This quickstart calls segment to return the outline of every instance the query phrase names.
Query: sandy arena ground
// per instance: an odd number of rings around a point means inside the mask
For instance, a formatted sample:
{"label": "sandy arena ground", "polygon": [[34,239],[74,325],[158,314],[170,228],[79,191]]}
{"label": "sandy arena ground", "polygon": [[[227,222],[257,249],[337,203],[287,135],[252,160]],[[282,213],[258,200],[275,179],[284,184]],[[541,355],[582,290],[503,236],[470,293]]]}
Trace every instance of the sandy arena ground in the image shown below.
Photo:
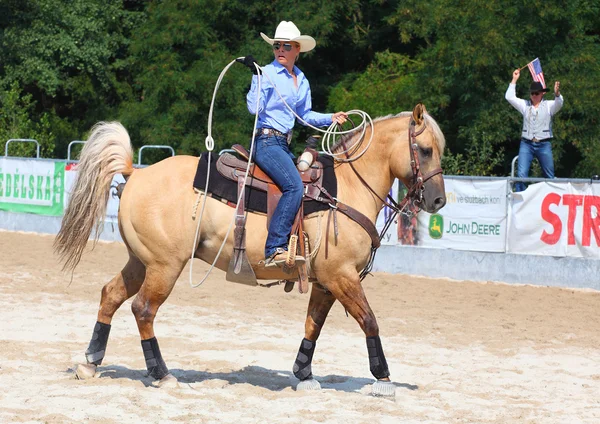
{"label": "sandy arena ground", "polygon": [[[162,353],[172,373],[179,379],[179,388],[155,388],[147,376],[137,328],[128,301],[114,316],[106,357],[95,379],[80,381],[74,378],[73,367],[82,361],[95,323],[101,288],[125,263],[126,252],[122,243],[101,243],[84,256],[70,285],[52,253],[53,237],[0,231],[0,422],[97,423],[213,422],[242,423],[600,423],[600,292],[591,291],[430,279],[401,275],[376,274],[363,281],[370,303],[378,318],[384,350],[396,388],[395,400],[369,396],[373,379],[369,370],[364,336],[353,318],[347,318],[340,304],[334,306],[316,348],[312,370],[324,389],[318,392],[296,392],[296,381],[291,371],[303,333],[308,295],[284,293],[282,285],[267,289],[225,282],[223,271],[214,271],[202,287],[190,288],[187,268],[159,314],[155,326]],[[197,260],[194,265],[194,282],[199,281],[209,267]]]}

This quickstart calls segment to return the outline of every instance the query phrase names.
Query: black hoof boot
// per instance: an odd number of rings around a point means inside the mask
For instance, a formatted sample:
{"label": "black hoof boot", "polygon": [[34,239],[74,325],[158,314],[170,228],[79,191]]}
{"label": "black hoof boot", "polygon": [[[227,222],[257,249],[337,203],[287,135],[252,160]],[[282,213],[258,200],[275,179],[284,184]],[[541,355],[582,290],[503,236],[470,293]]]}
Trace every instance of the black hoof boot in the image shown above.
{"label": "black hoof boot", "polygon": [[143,351],[148,372],[148,375],[158,380],[160,380],[170,373],[162,357],[156,337],[153,338],[141,341]]}

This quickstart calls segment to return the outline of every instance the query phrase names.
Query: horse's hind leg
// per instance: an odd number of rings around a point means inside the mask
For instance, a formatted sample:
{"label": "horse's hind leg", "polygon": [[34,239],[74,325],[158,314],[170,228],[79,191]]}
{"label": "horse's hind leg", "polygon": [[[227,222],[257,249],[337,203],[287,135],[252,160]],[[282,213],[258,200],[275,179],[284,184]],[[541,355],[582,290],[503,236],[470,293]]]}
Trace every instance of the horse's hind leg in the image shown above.
{"label": "horse's hind leg", "polygon": [[391,383],[389,378],[390,374],[379,336],[379,328],[374,314],[369,305],[363,290],[358,274],[351,277],[340,276],[334,281],[328,282],[327,287],[335,297],[356,320],[365,334],[369,360],[370,370],[377,381],[373,386],[373,394],[384,396],[395,396],[395,386]]}
{"label": "horse's hind leg", "polygon": [[130,252],[129,260],[121,272],[103,287],[101,297],[100,305],[92,337],[86,352],[87,365],[80,364],[77,368],[76,373],[78,378],[82,379],[93,377],[97,367],[101,364],[104,357],[111,327],[111,322],[114,315],[123,302],[138,292],[144,280],[146,269],[139,259]]}
{"label": "horse's hind leg", "polygon": [[159,386],[176,384],[176,380],[170,373],[162,357],[159,347],[157,339],[154,334],[153,323],[159,308],[164,302],[170,294],[178,277],[183,269],[183,263],[178,266],[159,265],[148,266],[145,280],[142,286],[132,304],[132,310],[136,320],[140,334],[142,347],[149,376],[160,381]]}
{"label": "horse's hind leg", "polygon": [[316,343],[327,316],[331,308],[335,301],[333,294],[318,284],[313,284],[310,298],[305,326],[305,336],[301,343],[293,368],[294,375],[301,381],[298,385],[297,390],[316,390],[320,389],[320,385],[317,381],[313,379],[311,365]]}

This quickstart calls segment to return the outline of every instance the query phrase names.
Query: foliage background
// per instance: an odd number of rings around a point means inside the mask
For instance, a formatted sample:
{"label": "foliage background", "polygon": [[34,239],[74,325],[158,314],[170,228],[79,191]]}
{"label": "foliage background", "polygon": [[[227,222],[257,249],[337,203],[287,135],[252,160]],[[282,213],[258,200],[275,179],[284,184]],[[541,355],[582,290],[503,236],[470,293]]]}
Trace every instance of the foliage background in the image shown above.
{"label": "foliage background", "polygon": [[[310,80],[315,111],[363,109],[374,117],[412,109],[417,102],[424,102],[446,135],[448,148],[444,162],[446,174],[509,175],[511,161],[518,151],[521,117],[503,98],[513,70],[539,56],[548,86],[559,79],[566,104],[555,120],[553,145],[558,177],[586,177],[600,173],[600,154],[597,147],[600,85],[600,2],[587,0],[531,2],[500,0],[485,2],[460,2],[453,0],[334,0],[309,2],[233,0],[0,0],[0,139],[35,138],[42,143],[42,156],[65,158],[69,141],[86,139],[88,129],[98,120],[120,120],[128,128],[135,148],[147,144],[171,145],[178,154],[199,154],[204,148],[210,102],[219,72],[234,58],[251,54],[263,65],[273,60],[270,48],[259,36],[260,31],[272,36],[279,20],[293,20],[303,33],[312,35],[318,42],[317,49],[300,57],[299,65]],[[222,83],[216,103],[212,129],[218,150],[237,142],[248,145],[254,119],[244,105],[251,74],[245,67],[234,65]],[[525,98],[531,78],[525,69],[517,86],[518,95]],[[296,141],[304,140],[310,132],[297,125]],[[11,148],[10,154],[28,154],[29,146]],[[147,160],[159,160],[163,153],[157,152]]]}

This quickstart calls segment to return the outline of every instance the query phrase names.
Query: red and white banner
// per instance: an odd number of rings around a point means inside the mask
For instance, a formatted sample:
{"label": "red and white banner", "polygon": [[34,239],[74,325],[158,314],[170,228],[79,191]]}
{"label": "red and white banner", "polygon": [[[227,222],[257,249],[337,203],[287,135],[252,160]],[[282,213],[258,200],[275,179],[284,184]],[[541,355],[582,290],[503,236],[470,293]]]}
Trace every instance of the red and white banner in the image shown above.
{"label": "red and white banner", "polygon": [[507,252],[511,253],[594,258],[600,259],[600,185],[587,183],[581,184],[544,182],[530,185],[525,192],[513,193],[511,213],[509,215],[509,224]]}

